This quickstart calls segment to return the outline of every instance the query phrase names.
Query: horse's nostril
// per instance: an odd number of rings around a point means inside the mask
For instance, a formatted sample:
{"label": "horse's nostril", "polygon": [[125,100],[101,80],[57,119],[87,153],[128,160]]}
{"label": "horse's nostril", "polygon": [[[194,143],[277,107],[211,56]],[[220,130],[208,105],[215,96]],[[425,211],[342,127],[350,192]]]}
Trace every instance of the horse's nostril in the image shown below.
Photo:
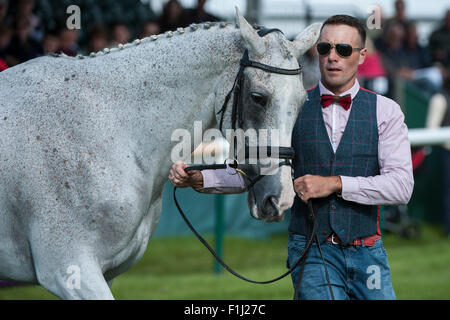
{"label": "horse's nostril", "polygon": [[277,199],[278,198],[271,196],[267,197],[264,203],[264,207],[262,211],[262,219],[267,222],[276,222],[281,221],[281,220],[283,216],[278,204]]}
{"label": "horse's nostril", "polygon": [[272,196],[268,196],[266,200],[264,206],[264,210],[267,214],[276,215],[278,212],[278,207],[276,199]]}

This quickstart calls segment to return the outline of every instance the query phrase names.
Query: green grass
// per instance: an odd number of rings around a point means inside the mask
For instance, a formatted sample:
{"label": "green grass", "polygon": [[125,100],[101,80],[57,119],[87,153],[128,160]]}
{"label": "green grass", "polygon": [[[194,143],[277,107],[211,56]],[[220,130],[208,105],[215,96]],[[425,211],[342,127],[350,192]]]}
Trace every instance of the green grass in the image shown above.
{"label": "green grass", "polygon": [[[247,283],[234,277],[225,271],[220,275],[214,274],[214,262],[208,251],[193,237],[155,239],[151,241],[147,251],[142,260],[131,270],[115,279],[112,289],[115,299],[227,299],[231,300],[248,299],[291,299],[293,292],[291,281],[289,276],[273,284],[261,285]],[[392,279],[398,299],[450,299],[450,239],[444,238],[439,228],[427,226],[422,232],[422,238],[418,240],[408,240],[389,234],[383,238],[390,262]],[[287,250],[287,235],[283,234],[264,240],[252,240],[233,237],[227,237],[225,241],[224,257],[228,264],[237,271],[247,277],[256,280],[267,280],[286,272],[285,265]],[[10,288],[0,289],[0,299],[55,299],[55,297],[39,286],[21,286]]]}

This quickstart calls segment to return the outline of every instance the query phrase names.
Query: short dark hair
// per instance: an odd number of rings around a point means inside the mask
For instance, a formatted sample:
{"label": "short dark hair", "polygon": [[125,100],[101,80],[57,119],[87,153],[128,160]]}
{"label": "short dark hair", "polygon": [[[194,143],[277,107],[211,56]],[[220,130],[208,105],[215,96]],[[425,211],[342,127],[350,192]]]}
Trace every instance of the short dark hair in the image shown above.
{"label": "short dark hair", "polygon": [[364,27],[360,21],[356,18],[348,15],[336,15],[329,17],[323,24],[321,30],[321,32],[325,25],[347,25],[351,27],[356,28],[360,36],[362,43],[363,47],[365,46],[366,40],[367,34],[366,36],[366,31]]}

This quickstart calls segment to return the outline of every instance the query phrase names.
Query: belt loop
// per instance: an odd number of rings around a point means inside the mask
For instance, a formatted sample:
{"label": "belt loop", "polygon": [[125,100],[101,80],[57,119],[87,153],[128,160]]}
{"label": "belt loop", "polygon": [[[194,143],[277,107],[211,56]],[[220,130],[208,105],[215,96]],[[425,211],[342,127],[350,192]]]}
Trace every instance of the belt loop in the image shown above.
{"label": "belt loop", "polygon": [[364,239],[362,237],[361,240],[361,246],[364,247],[365,247],[364,243]]}

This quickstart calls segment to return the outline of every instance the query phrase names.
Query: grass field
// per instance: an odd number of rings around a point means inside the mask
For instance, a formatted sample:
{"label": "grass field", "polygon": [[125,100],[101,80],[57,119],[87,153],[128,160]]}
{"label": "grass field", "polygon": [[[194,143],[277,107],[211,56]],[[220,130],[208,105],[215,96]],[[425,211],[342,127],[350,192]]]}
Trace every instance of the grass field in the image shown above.
{"label": "grass field", "polygon": [[[213,273],[214,267],[213,258],[195,237],[188,237],[156,239],[152,240],[144,257],[135,267],[115,280],[112,289],[115,299],[194,299],[233,300],[248,299],[252,300],[267,299],[292,299],[293,290],[289,276],[277,283],[265,285],[250,284],[236,278],[225,271],[218,275]],[[422,232],[422,238],[417,240],[407,240],[391,234],[384,235],[384,242],[389,259],[393,284],[398,299],[450,299],[450,240],[442,236],[442,230],[436,227],[426,226]],[[231,267],[248,278],[259,280],[267,280],[286,272],[285,265],[287,250],[287,235],[283,234],[264,240],[252,240],[233,237],[227,237],[225,241],[224,258]],[[20,286],[0,289],[0,299],[55,299],[57,298],[39,286]]]}

